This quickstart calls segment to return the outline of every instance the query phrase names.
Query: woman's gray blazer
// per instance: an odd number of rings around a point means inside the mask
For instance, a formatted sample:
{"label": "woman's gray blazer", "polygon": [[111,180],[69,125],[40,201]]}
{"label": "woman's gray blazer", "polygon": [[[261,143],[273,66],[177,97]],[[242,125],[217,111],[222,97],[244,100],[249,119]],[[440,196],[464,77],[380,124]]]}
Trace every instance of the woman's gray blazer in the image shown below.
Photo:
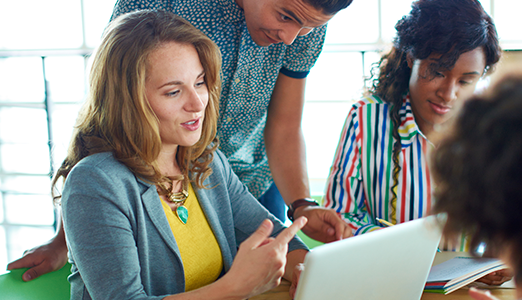
{"label": "woman's gray blazer", "polygon": [[[182,263],[177,245],[167,220],[155,186],[139,179],[124,165],[116,160],[111,153],[99,153],[85,158],[76,165],[68,176],[63,191],[62,204],[64,227],[69,249],[69,259],[72,265],[72,273],[69,278],[71,285],[71,299],[161,299],[167,295],[184,292],[185,283]],[[204,183],[214,189],[195,189],[200,204],[216,237],[222,253],[225,272],[229,270],[240,243],[253,233],[264,219],[269,218],[274,222],[274,236],[283,229],[283,225],[265,209],[258,202],[247,190],[230,168],[225,157],[220,151],[216,151],[211,166],[213,173]],[[289,244],[289,251],[307,248],[295,237]]]}

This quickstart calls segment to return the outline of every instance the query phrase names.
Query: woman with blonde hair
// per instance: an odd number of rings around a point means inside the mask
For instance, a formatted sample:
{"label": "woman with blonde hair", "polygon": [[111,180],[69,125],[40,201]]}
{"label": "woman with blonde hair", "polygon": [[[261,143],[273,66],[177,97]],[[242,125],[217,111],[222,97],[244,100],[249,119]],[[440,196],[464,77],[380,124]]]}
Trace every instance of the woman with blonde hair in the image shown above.
{"label": "woman with blonde hair", "polygon": [[275,287],[283,276],[291,281],[294,266],[304,259],[307,249],[294,235],[307,221],[303,217],[287,229],[258,202],[238,179],[217,147],[216,130],[220,89],[220,53],[216,45],[202,33],[180,17],[164,11],[139,11],[123,15],[111,22],[94,57],[89,97],[79,116],[68,154],[53,182],[53,189],[60,178],[65,180],[61,199],[63,219],[72,270],[70,278],[72,299],[190,299],[247,298]]}

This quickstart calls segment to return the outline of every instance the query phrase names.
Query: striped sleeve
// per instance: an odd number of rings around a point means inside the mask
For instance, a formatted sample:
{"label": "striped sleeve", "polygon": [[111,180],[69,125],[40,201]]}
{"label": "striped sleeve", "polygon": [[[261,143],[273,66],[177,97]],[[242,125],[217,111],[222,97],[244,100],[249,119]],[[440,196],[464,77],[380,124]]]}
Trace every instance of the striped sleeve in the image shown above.
{"label": "striped sleeve", "polygon": [[380,227],[372,224],[371,217],[368,210],[366,198],[363,186],[362,165],[361,155],[362,147],[362,138],[364,123],[364,119],[363,114],[372,114],[372,110],[363,102],[359,102],[354,105],[350,111],[344,125],[329,176],[326,187],[324,202],[324,206],[335,210],[349,225],[355,234],[367,232]]}

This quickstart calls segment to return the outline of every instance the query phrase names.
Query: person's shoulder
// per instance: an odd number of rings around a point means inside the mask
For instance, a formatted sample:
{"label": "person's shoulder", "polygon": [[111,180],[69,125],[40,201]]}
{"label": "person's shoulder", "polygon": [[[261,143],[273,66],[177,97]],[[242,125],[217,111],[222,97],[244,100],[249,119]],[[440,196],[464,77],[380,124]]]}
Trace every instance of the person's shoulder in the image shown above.
{"label": "person's shoulder", "polygon": [[228,167],[228,160],[221,150],[217,149],[213,152],[213,158],[211,164],[210,162],[210,166],[214,172],[215,171],[223,170]]}
{"label": "person's shoulder", "polygon": [[382,98],[377,95],[373,94],[371,94],[363,97],[354,104],[356,106],[378,106],[387,105],[387,103],[386,102],[382,100]]}
{"label": "person's shoulder", "polygon": [[233,173],[233,171],[229,163],[227,158],[221,150],[217,149],[213,152],[213,157],[209,167],[212,171],[208,178],[205,180],[205,184],[208,185],[213,186],[218,183],[228,180]]}
{"label": "person's shoulder", "polygon": [[373,95],[367,95],[357,101],[355,101],[352,105],[352,111],[359,111],[363,109],[377,109],[388,105],[389,104],[382,100],[379,96],[375,95],[371,94]]}
{"label": "person's shoulder", "polygon": [[77,165],[86,166],[92,166],[97,167],[97,166],[101,167],[106,166],[116,165],[119,163],[114,157],[113,153],[111,152],[100,152],[102,153],[98,153],[90,155],[82,159]]}
{"label": "person's shoulder", "polygon": [[118,177],[127,174],[132,175],[132,172],[122,163],[115,158],[112,152],[103,152],[99,153],[93,154],[82,159],[73,169],[88,169],[92,172],[102,172],[110,176],[118,173]]}

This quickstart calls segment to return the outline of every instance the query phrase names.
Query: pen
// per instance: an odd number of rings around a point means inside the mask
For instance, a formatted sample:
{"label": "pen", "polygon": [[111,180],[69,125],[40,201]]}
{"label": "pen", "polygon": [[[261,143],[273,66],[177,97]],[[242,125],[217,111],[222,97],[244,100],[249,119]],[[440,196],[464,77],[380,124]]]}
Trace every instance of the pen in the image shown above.
{"label": "pen", "polygon": [[383,219],[377,218],[376,219],[376,220],[387,227],[390,227],[395,225]]}
{"label": "pen", "polygon": [[[385,220],[384,219],[376,218],[376,220],[387,227],[395,226],[394,225],[393,223],[392,225],[392,223]],[[437,246],[437,252],[441,252],[441,251]]]}

